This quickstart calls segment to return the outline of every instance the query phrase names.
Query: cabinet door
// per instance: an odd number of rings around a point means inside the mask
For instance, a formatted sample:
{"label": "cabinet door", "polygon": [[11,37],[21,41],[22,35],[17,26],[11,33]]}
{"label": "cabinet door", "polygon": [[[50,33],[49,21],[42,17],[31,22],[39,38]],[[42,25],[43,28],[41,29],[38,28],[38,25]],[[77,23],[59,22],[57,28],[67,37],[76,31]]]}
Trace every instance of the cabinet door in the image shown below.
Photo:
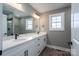
{"label": "cabinet door", "polygon": [[47,42],[46,36],[42,36],[38,38],[37,45],[37,53],[38,55],[42,52],[46,45],[46,40]]}
{"label": "cabinet door", "polygon": [[45,36],[40,36],[42,37],[39,37],[28,42],[26,42],[17,46],[12,48],[8,50],[3,52],[3,55],[6,56],[35,56],[39,55],[44,48],[45,48],[46,43],[45,39],[46,41]]}
{"label": "cabinet door", "polygon": [[37,39],[35,39],[29,42],[28,53],[29,56],[36,56],[37,54]]}
{"label": "cabinet door", "polygon": [[[26,45],[26,43],[19,45],[15,47],[13,47],[5,51],[3,51],[3,54],[2,54],[3,56],[24,56],[24,51],[27,50],[28,46]],[[27,47],[27,48],[26,47]]]}
{"label": "cabinet door", "polygon": [[40,51],[42,51],[43,50],[45,46],[44,41],[44,37],[42,37],[44,36],[40,37]]}

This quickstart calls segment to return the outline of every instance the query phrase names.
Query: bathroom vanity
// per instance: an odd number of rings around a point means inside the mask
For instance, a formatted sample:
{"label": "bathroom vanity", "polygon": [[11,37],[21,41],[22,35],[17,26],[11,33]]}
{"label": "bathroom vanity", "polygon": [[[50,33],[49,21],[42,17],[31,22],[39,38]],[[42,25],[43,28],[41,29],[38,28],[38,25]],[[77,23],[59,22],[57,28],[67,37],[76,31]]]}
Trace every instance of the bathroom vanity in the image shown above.
{"label": "bathroom vanity", "polygon": [[[40,32],[39,34],[40,29],[40,25],[39,27],[40,23],[39,18],[33,16],[38,14],[39,16],[39,13],[31,7],[30,6],[29,4],[20,4],[23,8],[23,11],[18,9],[14,7],[11,6],[13,5],[7,4],[3,4],[3,18],[4,22],[3,20],[4,25],[3,28],[4,26],[3,35],[4,33],[3,41],[2,46],[3,44],[2,49],[2,56],[36,56],[40,54],[42,52],[46,45],[47,39],[46,37],[47,33],[45,32]],[[14,4],[18,6],[19,4]],[[17,37],[15,39],[15,35]],[[18,35],[19,33],[19,36],[17,36]],[[16,35],[14,34],[18,34]],[[25,5],[27,6],[24,6]]]}
{"label": "bathroom vanity", "polygon": [[42,52],[46,45],[47,39],[46,35],[48,34],[46,32],[42,32],[38,34],[34,33],[23,34],[19,35],[17,39],[16,40],[12,37],[10,37],[10,38],[3,41],[3,50],[2,48],[3,51],[2,56],[37,56]]}

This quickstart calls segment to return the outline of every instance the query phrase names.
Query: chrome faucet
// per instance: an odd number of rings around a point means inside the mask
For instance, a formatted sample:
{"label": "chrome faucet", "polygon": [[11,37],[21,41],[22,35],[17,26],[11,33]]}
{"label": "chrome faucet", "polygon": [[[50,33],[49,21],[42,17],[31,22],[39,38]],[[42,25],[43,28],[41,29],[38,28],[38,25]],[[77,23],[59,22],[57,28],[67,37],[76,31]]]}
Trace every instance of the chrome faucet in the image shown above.
{"label": "chrome faucet", "polygon": [[15,34],[15,38],[16,40],[19,35],[17,34]]}
{"label": "chrome faucet", "polygon": [[39,34],[41,32],[39,31],[36,33]]}

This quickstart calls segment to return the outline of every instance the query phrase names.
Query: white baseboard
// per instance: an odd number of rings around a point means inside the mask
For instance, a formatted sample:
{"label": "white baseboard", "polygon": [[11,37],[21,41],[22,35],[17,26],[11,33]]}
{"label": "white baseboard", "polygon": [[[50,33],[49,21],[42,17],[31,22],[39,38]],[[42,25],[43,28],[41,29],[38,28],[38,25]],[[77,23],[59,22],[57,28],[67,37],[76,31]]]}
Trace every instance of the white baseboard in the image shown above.
{"label": "white baseboard", "polygon": [[71,52],[71,50],[70,49],[58,46],[50,45],[46,45],[46,47],[57,49],[59,50]]}

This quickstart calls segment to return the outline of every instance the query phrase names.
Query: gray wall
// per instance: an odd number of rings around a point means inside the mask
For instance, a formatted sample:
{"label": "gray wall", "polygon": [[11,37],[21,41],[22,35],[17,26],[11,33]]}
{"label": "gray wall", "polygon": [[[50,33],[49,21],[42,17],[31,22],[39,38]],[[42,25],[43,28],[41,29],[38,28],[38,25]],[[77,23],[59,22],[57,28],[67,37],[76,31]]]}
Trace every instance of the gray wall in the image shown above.
{"label": "gray wall", "polygon": [[[63,8],[52,11],[44,13],[41,15],[40,22],[41,31],[47,31],[48,33],[48,43],[49,45],[53,45],[67,48],[70,48],[70,45],[69,47],[68,42],[72,41],[71,40],[71,8],[69,7],[65,7],[67,8]],[[62,12],[64,11],[65,13],[65,30],[63,31],[49,31],[48,28],[49,28],[48,25],[49,25],[48,22],[49,19],[49,15]],[[44,24],[44,28],[43,26]]]}

